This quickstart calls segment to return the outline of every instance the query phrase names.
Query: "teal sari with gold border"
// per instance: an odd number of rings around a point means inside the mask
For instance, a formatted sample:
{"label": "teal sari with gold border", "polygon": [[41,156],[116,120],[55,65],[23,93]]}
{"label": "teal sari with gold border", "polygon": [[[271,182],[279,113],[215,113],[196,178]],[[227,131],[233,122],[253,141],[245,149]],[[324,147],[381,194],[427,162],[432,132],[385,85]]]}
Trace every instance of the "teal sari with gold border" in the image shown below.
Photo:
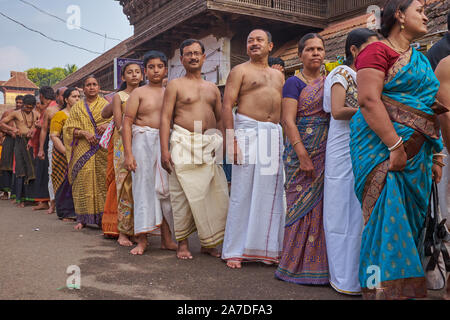
{"label": "teal sari with gold border", "polygon": [[371,129],[359,110],[350,122],[351,138],[350,146],[355,183],[355,192],[362,205],[365,223],[362,239],[359,276],[364,298],[371,299],[395,299],[425,297],[427,292],[424,272],[417,247],[424,223],[431,191],[432,175],[431,170],[433,153],[440,152],[443,147],[435,110],[436,95],[439,88],[439,83],[426,57],[412,48],[405,56],[401,56],[390,70],[382,94],[382,100],[398,135],[403,138],[405,150],[408,156],[406,168],[400,172],[388,172],[390,151]]}

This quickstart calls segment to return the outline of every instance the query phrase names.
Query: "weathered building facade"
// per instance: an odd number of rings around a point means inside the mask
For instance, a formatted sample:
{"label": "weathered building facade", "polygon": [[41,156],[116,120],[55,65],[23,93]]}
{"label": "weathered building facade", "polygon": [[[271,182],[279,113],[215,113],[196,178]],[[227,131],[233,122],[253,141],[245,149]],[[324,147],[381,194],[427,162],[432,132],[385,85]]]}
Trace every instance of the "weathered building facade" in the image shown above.
{"label": "weathered building facade", "polygon": [[[299,66],[296,54],[296,43],[301,36],[309,32],[321,32],[326,39],[327,59],[334,59],[338,53],[342,55],[346,34],[353,28],[366,26],[371,19],[367,12],[371,5],[382,5],[385,0],[204,0],[116,0],[122,5],[124,13],[134,27],[134,35],[84,66],[55,86],[70,85],[80,86],[83,78],[94,73],[98,78],[104,90],[114,90],[113,60],[117,57],[134,58],[140,59],[147,50],[162,50],[169,58],[169,79],[175,78],[184,74],[179,59],[179,54],[177,49],[182,41],[188,38],[202,39],[206,46],[207,62],[204,66],[203,71],[205,78],[223,86],[229,71],[232,67],[247,60],[246,49],[246,37],[253,28],[264,28],[272,33],[275,47],[273,54],[287,60],[288,69],[291,71]],[[430,0],[436,10],[432,12],[439,20],[448,10],[448,0]],[[441,23],[432,32],[440,31]]]}
{"label": "weathered building facade", "polygon": [[39,89],[32,81],[28,79],[26,72],[10,71],[10,79],[6,81],[0,81],[0,92],[2,92],[4,97],[4,104],[0,104],[0,113],[14,105],[15,107],[15,98],[19,95],[25,95],[30,94],[35,95],[36,91]]}

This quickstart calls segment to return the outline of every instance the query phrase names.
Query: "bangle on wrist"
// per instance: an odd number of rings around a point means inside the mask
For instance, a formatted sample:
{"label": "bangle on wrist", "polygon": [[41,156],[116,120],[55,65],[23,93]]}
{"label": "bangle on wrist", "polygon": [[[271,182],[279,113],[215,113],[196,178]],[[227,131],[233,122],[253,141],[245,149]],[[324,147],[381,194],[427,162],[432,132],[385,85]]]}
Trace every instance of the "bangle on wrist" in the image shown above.
{"label": "bangle on wrist", "polygon": [[396,144],[395,143],[392,147],[388,147],[388,150],[391,152],[397,150],[403,143],[403,139],[404,138],[400,137]]}
{"label": "bangle on wrist", "polygon": [[441,167],[441,168],[445,167],[445,164],[441,162],[436,160],[432,160],[433,164],[435,164]]}
{"label": "bangle on wrist", "polygon": [[433,158],[436,157],[441,157],[445,158],[448,156],[446,154],[438,153],[434,154],[433,153]]}
{"label": "bangle on wrist", "polygon": [[294,142],[292,145],[293,149],[297,144],[301,143],[301,140],[297,140],[299,141]]}

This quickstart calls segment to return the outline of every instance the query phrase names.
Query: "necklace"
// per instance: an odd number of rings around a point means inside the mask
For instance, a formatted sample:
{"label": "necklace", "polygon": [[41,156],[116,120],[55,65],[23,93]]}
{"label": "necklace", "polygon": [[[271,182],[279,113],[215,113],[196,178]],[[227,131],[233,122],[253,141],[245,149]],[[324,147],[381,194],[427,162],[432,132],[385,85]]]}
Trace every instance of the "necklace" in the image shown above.
{"label": "necklace", "polygon": [[34,121],[34,114],[35,113],[31,112],[32,116],[31,125],[28,124],[28,121],[26,116],[24,112],[22,110],[21,112],[24,119],[25,124],[29,130],[30,129],[31,129],[33,125]]}
{"label": "necklace", "polygon": [[405,50],[403,51],[402,49],[398,49],[390,40],[391,39],[387,38],[386,39],[389,43],[394,49],[395,50],[401,53],[402,54],[403,54],[410,50],[410,46]]}
{"label": "necklace", "polygon": [[306,81],[306,82],[309,86],[310,82],[306,77],[303,72],[303,70],[300,70],[302,76]]}

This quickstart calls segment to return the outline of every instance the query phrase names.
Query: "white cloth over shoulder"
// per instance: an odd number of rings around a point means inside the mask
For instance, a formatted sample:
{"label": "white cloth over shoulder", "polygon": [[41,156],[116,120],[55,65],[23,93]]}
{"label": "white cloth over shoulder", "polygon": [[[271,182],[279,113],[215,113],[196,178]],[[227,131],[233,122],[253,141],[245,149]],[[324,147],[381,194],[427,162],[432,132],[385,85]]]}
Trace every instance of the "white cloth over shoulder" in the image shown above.
{"label": "white cloth over shoulder", "polygon": [[285,220],[284,187],[284,174],[282,157],[283,151],[283,137],[280,125],[269,122],[260,122],[240,114],[235,114],[235,129],[237,141],[243,155],[243,165],[233,165],[230,201],[222,253],[222,259],[228,260],[241,259],[245,261],[258,261],[275,262],[279,260],[281,256],[283,243]]}
{"label": "white cloth over shoulder", "polygon": [[159,130],[146,126],[142,126],[132,125],[132,132],[133,136],[132,143],[132,150],[137,166],[136,170],[132,174],[132,187],[134,203],[134,229],[135,235],[152,232],[159,229],[164,216],[171,226],[172,216],[168,180],[168,174],[162,167],[160,161],[161,157],[159,133]]}
{"label": "white cloth over shoulder", "polygon": [[[349,148],[350,134],[349,121],[335,119],[331,117],[327,143],[326,153],[324,187],[324,205],[323,210],[324,222],[330,278],[330,282],[334,289],[342,293],[351,294],[360,294],[361,290],[358,277],[359,271],[359,258],[363,225],[363,217],[360,204],[354,192],[354,179]],[[349,84],[342,75],[336,73],[341,68],[346,69],[356,82],[356,72],[346,66],[340,66],[332,71],[325,81],[324,94],[324,107],[325,112],[331,112],[331,87],[336,83],[341,83],[346,90]]]}

